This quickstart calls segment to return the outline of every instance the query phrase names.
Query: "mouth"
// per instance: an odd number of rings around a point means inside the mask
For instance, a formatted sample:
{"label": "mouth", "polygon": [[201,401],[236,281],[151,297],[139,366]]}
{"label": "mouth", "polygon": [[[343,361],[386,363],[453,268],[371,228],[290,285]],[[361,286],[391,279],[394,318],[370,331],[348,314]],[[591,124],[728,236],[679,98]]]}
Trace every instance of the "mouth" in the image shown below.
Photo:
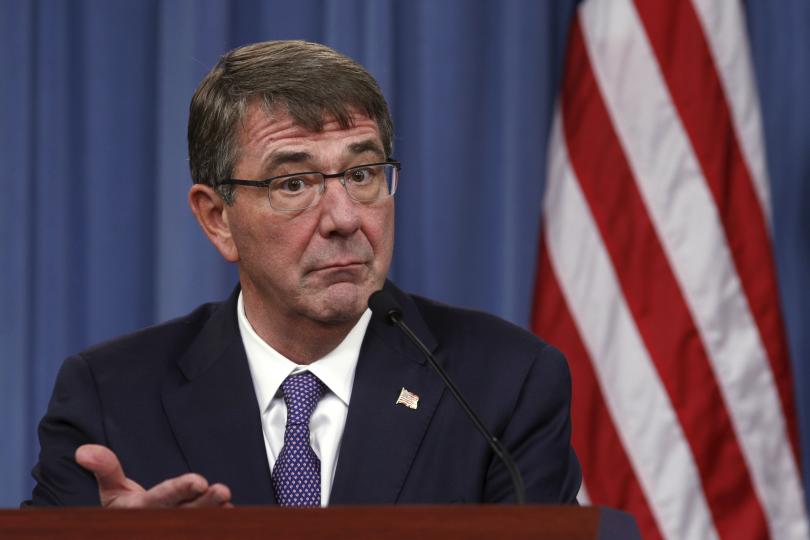
{"label": "mouth", "polygon": [[317,266],[311,271],[314,273],[336,271],[345,271],[350,272],[360,270],[366,267],[366,263],[355,261],[347,261],[343,262],[336,262]]}
{"label": "mouth", "polygon": [[334,285],[343,284],[351,284],[358,285],[368,279],[368,268],[365,263],[351,262],[343,263],[323,265],[310,272],[310,278],[313,279],[322,286],[330,287]]}

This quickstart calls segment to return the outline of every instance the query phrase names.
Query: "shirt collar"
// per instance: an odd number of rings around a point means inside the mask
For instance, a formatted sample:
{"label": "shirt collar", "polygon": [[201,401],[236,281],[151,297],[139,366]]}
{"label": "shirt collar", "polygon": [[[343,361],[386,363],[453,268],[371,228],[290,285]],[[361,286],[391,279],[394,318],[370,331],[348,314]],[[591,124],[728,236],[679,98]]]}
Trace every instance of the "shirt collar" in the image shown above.
{"label": "shirt collar", "polygon": [[293,373],[309,370],[321,380],[329,390],[348,406],[350,400],[355,371],[361,347],[371,316],[371,311],[367,309],[349,333],[337,347],[321,358],[308,365],[299,365],[288,359],[264,341],[254,330],[245,313],[242,292],[240,291],[237,304],[237,315],[240,332],[248,361],[256,395],[261,412],[266,411],[285,378]]}

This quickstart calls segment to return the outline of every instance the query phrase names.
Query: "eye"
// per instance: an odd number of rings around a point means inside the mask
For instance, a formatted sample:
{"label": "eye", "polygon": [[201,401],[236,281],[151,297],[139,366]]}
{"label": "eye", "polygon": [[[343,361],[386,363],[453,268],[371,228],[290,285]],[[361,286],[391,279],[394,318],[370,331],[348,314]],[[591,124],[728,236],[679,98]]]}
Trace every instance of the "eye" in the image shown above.
{"label": "eye", "polygon": [[298,192],[302,190],[306,187],[306,183],[304,178],[300,177],[290,177],[292,178],[287,178],[281,181],[277,187],[277,189],[288,193],[294,193]]}
{"label": "eye", "polygon": [[317,188],[323,181],[321,176],[316,173],[308,174],[295,175],[278,178],[273,181],[270,186],[270,192],[285,196],[291,196],[303,194]]}
{"label": "eye", "polygon": [[367,184],[373,181],[376,175],[375,167],[360,167],[347,171],[346,180],[356,184]]}

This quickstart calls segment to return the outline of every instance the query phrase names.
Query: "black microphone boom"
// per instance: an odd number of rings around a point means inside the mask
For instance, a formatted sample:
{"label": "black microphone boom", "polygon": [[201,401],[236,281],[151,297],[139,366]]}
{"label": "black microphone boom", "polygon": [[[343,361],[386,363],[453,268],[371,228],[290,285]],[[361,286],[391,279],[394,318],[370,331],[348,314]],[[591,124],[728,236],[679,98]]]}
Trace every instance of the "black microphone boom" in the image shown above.
{"label": "black microphone boom", "polygon": [[442,367],[423,343],[402,320],[402,312],[401,308],[391,294],[384,290],[375,291],[369,298],[368,304],[373,314],[383,319],[386,323],[398,327],[423,354],[475,426],[488,442],[494,452],[505,465],[510,475],[513,485],[517,504],[525,504],[525,489],[521,475],[512,457],[501,443],[484,425],[480,419],[471,408],[456,386]]}

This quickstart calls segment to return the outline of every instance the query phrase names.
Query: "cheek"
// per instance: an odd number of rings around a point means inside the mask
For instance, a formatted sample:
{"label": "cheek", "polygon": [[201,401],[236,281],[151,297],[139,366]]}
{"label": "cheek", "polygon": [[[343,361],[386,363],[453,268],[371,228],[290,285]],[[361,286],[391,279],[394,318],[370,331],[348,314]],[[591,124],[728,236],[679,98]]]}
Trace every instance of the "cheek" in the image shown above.
{"label": "cheek", "polygon": [[230,221],[230,228],[233,241],[237,248],[242,261],[253,257],[256,245],[259,241],[259,234],[261,231],[256,225],[254,220],[240,212],[239,214],[232,214]]}
{"label": "cheek", "polygon": [[393,247],[394,229],[395,220],[393,203],[386,208],[381,208],[373,217],[368,228],[368,236],[378,258],[390,259]]}
{"label": "cheek", "polygon": [[317,228],[315,221],[307,220],[276,219],[272,216],[265,218],[261,225],[255,225],[252,229],[250,236],[252,259],[252,263],[260,273],[270,274],[269,278],[279,282],[298,279],[305,264],[307,252],[313,249],[316,244],[313,240],[316,235]]}
{"label": "cheek", "polygon": [[279,232],[284,229],[267,216],[246,212],[233,219],[231,227],[235,244],[239,252],[240,264],[247,267],[266,266],[284,258],[284,243]]}

